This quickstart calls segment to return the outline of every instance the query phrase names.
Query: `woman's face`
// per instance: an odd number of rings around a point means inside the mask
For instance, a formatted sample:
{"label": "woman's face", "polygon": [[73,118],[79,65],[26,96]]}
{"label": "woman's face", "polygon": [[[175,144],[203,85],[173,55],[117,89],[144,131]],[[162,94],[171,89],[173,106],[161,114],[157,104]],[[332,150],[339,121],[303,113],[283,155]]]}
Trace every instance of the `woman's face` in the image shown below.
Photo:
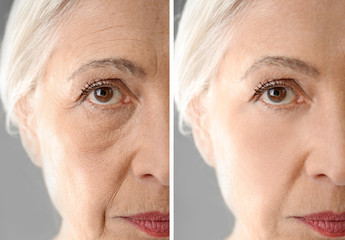
{"label": "woman's face", "polygon": [[168,1],[155,1],[87,0],[81,2],[68,19],[59,25],[62,31],[47,67],[43,81],[39,83],[32,102],[33,110],[32,116],[35,144],[39,164],[41,164],[49,193],[63,220],[60,239],[135,239],[168,238],[169,188],[169,138],[168,134],[169,130],[169,5]]}
{"label": "woman's face", "polygon": [[267,1],[256,1],[249,6],[233,31],[229,46],[221,64],[216,81],[212,82],[207,99],[204,132],[210,136],[209,144],[200,146],[210,148],[210,162],[215,167],[223,196],[237,219],[233,239],[328,239],[345,235],[344,224],[345,216],[334,217],[332,213],[345,213],[345,14],[345,1],[297,1],[269,0]]}

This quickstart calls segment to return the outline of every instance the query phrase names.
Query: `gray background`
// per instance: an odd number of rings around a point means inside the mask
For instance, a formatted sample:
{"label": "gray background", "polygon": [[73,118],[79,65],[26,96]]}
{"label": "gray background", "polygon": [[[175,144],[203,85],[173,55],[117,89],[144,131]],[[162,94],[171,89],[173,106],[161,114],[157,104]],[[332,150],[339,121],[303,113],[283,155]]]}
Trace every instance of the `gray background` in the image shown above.
{"label": "gray background", "polygon": [[[175,111],[174,162],[174,179],[175,220],[174,224],[175,230],[175,240],[218,240],[226,238],[230,233],[233,226],[234,220],[224,203],[217,182],[214,171],[204,163],[196,149],[191,136],[182,136],[178,129],[177,123],[178,117]],[[185,0],[175,0],[174,10],[175,12],[175,34]]]}
{"label": "gray background", "polygon": [[[0,240],[45,240],[50,239],[57,234],[59,227],[59,217],[49,199],[43,180],[41,170],[33,165],[22,148],[19,137],[9,136],[5,130],[4,123],[4,113],[1,106],[0,117],[0,150],[1,154],[0,161]],[[2,40],[4,28],[12,0],[1,0],[0,5],[0,35]]]}

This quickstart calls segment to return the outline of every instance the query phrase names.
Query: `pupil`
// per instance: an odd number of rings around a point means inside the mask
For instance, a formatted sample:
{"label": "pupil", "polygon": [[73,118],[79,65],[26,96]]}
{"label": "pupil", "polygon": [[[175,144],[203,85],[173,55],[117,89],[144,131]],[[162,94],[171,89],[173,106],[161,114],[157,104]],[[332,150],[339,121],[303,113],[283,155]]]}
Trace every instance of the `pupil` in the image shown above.
{"label": "pupil", "polygon": [[286,89],[283,87],[274,87],[276,88],[269,89],[268,92],[268,98],[273,102],[280,102],[284,100],[286,96],[287,92],[286,94]]}
{"label": "pupil", "polygon": [[104,96],[108,93],[103,89],[101,89],[100,91],[100,95]]}

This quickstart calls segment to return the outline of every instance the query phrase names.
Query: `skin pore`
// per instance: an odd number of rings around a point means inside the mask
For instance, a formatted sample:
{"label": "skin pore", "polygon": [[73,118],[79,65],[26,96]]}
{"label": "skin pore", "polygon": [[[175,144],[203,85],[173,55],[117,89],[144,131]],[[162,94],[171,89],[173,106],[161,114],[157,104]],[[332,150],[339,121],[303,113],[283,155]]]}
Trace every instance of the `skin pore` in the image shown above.
{"label": "skin pore", "polygon": [[230,44],[222,60],[217,77],[202,100],[204,108],[195,122],[200,125],[193,126],[193,134],[209,164],[215,168],[222,193],[226,202],[236,219],[236,224],[230,240],[301,240],[332,239],[322,235],[295,218],[310,214],[328,211],[336,213],[345,213],[345,54],[345,2],[333,0],[321,1],[316,0],[302,1],[266,0],[268,1],[254,1],[246,10],[245,14],[231,35]]}
{"label": "skin pore", "polygon": [[149,212],[169,213],[169,48],[169,2],[165,0],[136,0],[132,1],[110,0],[83,0],[64,23],[56,46],[47,66],[43,81],[39,82],[36,91],[30,99],[30,110],[23,121],[28,123],[20,127],[22,137],[30,140],[27,147],[37,164],[42,167],[47,187],[52,200],[63,220],[61,230],[56,240],[73,239],[167,239],[170,237],[158,238],[150,236],[126,221],[124,217]]}

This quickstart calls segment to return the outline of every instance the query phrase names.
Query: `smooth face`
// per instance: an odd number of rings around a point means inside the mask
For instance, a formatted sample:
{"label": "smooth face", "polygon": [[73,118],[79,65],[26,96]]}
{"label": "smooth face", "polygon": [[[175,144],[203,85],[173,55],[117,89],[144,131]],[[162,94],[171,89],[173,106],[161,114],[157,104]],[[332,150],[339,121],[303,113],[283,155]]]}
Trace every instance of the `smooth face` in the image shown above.
{"label": "smooth face", "polygon": [[[38,84],[33,103],[34,126],[39,148],[39,156],[47,186],[51,197],[63,219],[62,229],[58,239],[169,239],[163,234],[149,234],[130,222],[125,218],[145,213],[160,214],[169,214],[169,138],[168,134],[169,118],[169,1],[144,0],[125,1],[117,0],[87,0],[81,2],[71,13],[70,17],[61,23],[62,31],[46,70],[44,80]],[[168,221],[164,215],[162,221]]]}
{"label": "smooth face", "polygon": [[254,2],[245,10],[245,14],[233,32],[227,52],[222,60],[217,78],[209,89],[205,130],[211,137],[209,144],[213,150],[211,160],[216,170],[221,189],[226,202],[238,221],[231,239],[276,239],[331,239],[301,222],[299,217],[322,212],[345,213],[345,41],[345,1],[285,1],[269,0]]}

